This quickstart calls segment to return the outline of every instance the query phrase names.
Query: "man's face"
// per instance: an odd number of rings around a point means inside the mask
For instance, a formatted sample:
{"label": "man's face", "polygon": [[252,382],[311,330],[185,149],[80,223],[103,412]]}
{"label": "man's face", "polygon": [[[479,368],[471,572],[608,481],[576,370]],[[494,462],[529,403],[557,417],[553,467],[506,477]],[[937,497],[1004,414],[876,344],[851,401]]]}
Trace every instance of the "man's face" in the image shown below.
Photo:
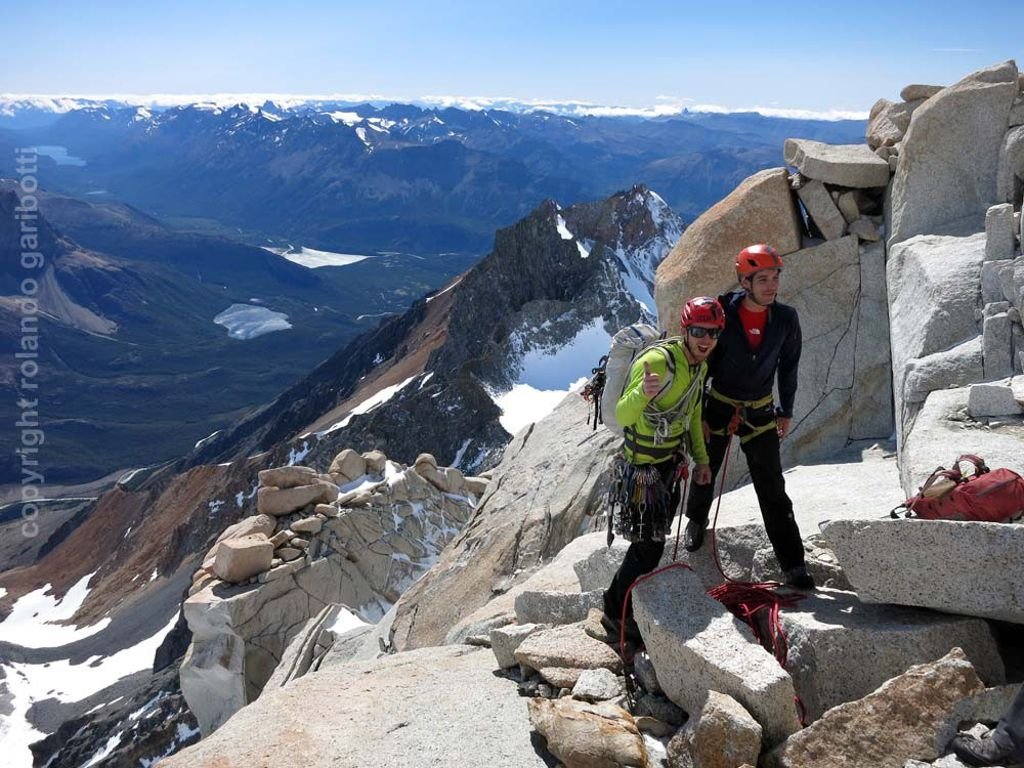
{"label": "man's face", "polygon": [[775,299],[778,292],[780,280],[780,270],[776,269],[759,270],[752,276],[743,281],[743,285],[757,305],[765,306],[771,304]]}
{"label": "man's face", "polygon": [[687,346],[695,363],[701,363],[709,356],[717,344],[720,330],[716,325],[701,323],[686,327]]}

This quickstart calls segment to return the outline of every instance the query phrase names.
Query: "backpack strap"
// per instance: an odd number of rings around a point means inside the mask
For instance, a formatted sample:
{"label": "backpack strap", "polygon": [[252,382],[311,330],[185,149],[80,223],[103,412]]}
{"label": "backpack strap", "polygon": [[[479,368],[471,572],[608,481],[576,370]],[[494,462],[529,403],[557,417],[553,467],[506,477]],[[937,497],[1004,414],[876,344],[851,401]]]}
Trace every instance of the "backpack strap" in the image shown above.
{"label": "backpack strap", "polygon": [[974,468],[974,476],[978,476],[989,472],[990,470],[982,458],[973,454],[961,454],[956,460],[957,469],[962,462],[966,462],[972,464]]}

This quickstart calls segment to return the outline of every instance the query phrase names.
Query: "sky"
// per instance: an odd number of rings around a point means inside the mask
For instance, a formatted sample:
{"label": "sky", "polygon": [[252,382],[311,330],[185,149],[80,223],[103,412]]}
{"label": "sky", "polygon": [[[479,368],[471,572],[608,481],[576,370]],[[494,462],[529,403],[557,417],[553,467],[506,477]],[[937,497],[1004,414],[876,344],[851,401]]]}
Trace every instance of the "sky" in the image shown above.
{"label": "sky", "polygon": [[803,4],[740,0],[696,4],[678,0],[654,0],[633,4],[595,0],[512,0],[326,1],[154,0],[150,2],[37,0],[9,8],[0,93],[66,95],[255,93],[324,95],[354,94],[399,100],[436,96],[509,98],[525,101],[575,101],[632,107],[716,105],[727,108],[866,112],[880,96],[897,101],[900,88],[912,82],[947,85],[976,70],[1015,57],[1024,68],[1024,1],[967,2],[938,0],[878,4],[828,3]]}

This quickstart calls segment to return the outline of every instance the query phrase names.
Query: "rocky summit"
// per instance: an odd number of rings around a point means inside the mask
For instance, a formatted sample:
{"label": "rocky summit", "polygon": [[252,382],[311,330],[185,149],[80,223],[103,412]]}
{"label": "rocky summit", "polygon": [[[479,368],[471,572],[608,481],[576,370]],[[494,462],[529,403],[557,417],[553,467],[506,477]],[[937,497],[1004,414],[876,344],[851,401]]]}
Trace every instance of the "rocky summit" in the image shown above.
{"label": "rocky summit", "polygon": [[[479,265],[326,361],[310,378],[175,464],[120,486],[37,567],[76,562],[100,575],[74,621],[98,620],[134,593],[126,566],[87,554],[101,530],[137,524],[149,547],[130,554],[168,567],[177,590],[161,606],[184,617],[162,657],[172,672],[160,746],[147,755],[164,768],[477,765],[589,767],[758,768],[961,766],[948,746],[960,729],[982,734],[996,722],[1024,681],[1021,594],[1010,575],[1024,557],[1024,524],[890,518],[935,469],[967,453],[1024,473],[1024,261],[1021,226],[1023,78],[1010,60],[946,86],[914,84],[875,105],[863,142],[835,145],[796,135],[779,144],[778,166],[750,176],[684,230],[652,191],[640,185],[604,201],[564,208],[552,200],[497,235],[493,252]],[[786,480],[816,591],[783,588],[752,487],[734,470],[704,547],[691,555],[669,541],[661,566],[632,592],[642,645],[604,644],[587,633],[627,547],[606,537],[605,496],[619,442],[575,392],[510,436],[500,396],[527,382],[538,361],[578,345],[583,329],[605,332],[643,317],[671,329],[686,298],[729,290],[737,249],[767,239],[785,258],[780,299],[799,311],[804,342],[792,434],[783,443]],[[80,729],[102,721],[105,740],[140,718],[137,698],[131,708],[80,721],[70,758],[52,741],[37,746],[37,764],[76,765],[88,750]],[[752,584],[779,609],[749,615],[732,598]],[[125,765],[141,756],[138,740],[90,759],[93,765]],[[38,586],[28,569],[3,584],[11,604]]]}

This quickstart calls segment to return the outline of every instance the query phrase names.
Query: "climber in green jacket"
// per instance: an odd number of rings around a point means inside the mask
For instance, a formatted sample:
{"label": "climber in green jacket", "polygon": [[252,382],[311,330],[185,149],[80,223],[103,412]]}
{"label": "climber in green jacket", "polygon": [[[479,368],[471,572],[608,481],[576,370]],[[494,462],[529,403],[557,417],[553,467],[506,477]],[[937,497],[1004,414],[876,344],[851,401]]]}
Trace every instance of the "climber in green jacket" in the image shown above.
{"label": "climber in green jacket", "polygon": [[596,638],[618,644],[625,605],[626,637],[636,643],[641,639],[632,615],[632,605],[626,605],[627,590],[638,577],[655,569],[664,551],[665,540],[680,499],[679,480],[688,469],[690,453],[695,461],[694,483],[711,483],[711,473],[701,425],[703,386],[707,370],[706,359],[714,349],[726,319],[720,303],[711,297],[701,297],[689,300],[681,312],[681,337],[652,345],[634,360],[623,392],[616,405],[616,418],[624,429],[623,456],[616,462],[611,495],[616,533],[631,542],[622,563],[604,594],[604,609],[599,621],[587,621],[586,632]]}

